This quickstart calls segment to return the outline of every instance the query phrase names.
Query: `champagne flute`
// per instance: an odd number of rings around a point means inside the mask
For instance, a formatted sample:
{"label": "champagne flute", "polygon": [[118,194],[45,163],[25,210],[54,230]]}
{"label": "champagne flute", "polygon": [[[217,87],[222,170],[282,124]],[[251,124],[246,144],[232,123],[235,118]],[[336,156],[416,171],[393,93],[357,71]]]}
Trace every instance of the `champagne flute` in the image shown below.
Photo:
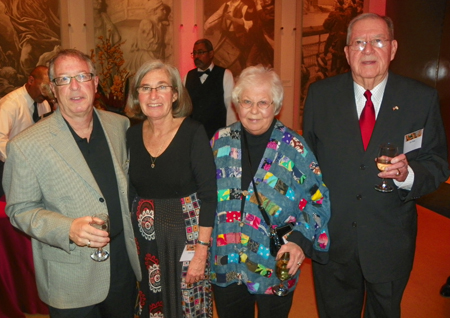
{"label": "champagne flute", "polygon": [[[104,224],[90,223],[90,225],[98,229],[106,231],[109,233],[110,229],[110,226],[109,215],[105,213],[101,213],[93,215],[93,218],[98,218],[104,221]],[[107,260],[109,257],[109,252],[100,247],[93,252],[90,256],[94,261],[101,262]]]}
{"label": "champagne flute", "polygon": [[[377,167],[380,171],[385,171],[387,167],[391,166],[391,159],[398,155],[398,147],[394,144],[390,143],[386,143],[379,146],[378,156],[376,161]],[[375,190],[385,193],[392,192],[393,188],[387,184],[385,179],[383,177],[381,184],[375,185]]]}
{"label": "champagne flute", "polygon": [[287,267],[290,258],[290,254],[288,252],[284,252],[276,264],[276,274],[279,279],[280,279],[280,284],[272,287],[272,291],[275,295],[280,296],[286,296],[289,290],[287,286],[285,286],[285,282],[292,277],[289,273],[289,269]]}

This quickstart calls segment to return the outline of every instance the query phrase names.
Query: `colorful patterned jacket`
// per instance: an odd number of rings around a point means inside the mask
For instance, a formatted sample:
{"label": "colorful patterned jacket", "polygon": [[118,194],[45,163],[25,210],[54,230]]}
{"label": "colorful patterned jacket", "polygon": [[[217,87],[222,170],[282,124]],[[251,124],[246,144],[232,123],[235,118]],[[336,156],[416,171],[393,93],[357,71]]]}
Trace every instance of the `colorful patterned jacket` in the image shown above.
{"label": "colorful patterned jacket", "polygon": [[[211,279],[214,284],[224,287],[234,283],[244,283],[252,294],[272,294],[271,287],[280,283],[275,274],[275,260],[269,252],[270,240],[268,236],[269,229],[258,207],[251,183],[246,191],[241,190],[242,165],[241,160],[241,122],[236,123],[217,132],[211,142],[215,159],[218,190],[218,203],[211,250]],[[263,206],[268,213],[273,226],[279,226],[289,222],[295,222],[294,230],[286,239],[299,245],[308,257],[322,263],[328,262],[329,238],[327,224],[330,217],[330,206],[328,190],[322,182],[321,172],[315,157],[306,144],[301,136],[284,126],[281,122],[277,121],[254,178]],[[300,270],[296,275],[288,281],[290,292],[295,288]],[[246,200],[244,208],[245,213],[241,217],[241,203],[242,199]]]}

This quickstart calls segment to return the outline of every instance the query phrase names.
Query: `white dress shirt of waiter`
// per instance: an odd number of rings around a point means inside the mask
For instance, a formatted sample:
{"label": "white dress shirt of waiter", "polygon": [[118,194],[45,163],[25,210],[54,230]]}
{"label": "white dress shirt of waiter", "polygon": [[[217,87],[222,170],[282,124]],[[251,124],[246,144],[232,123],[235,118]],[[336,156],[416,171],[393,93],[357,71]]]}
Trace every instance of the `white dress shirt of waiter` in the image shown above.
{"label": "white dress shirt of waiter", "polygon": [[36,122],[33,119],[34,107],[34,103],[37,103],[38,114],[40,118],[52,110],[49,104],[45,99],[47,98],[43,93],[43,86],[49,85],[48,68],[45,66],[38,66],[29,74],[27,83],[23,86],[9,93],[0,100],[0,160],[4,162],[6,159],[6,146],[7,142],[19,133]]}

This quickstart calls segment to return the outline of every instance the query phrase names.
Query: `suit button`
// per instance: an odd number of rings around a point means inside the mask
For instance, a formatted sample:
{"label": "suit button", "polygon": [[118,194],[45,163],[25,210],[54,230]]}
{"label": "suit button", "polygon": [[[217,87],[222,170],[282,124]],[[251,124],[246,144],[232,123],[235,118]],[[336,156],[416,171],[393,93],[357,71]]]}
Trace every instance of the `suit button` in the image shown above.
{"label": "suit button", "polygon": [[356,228],[357,226],[357,222],[352,222],[352,227]]}
{"label": "suit button", "polygon": [[99,201],[102,203],[105,201],[104,198],[99,198]]}
{"label": "suit button", "polygon": [[356,196],[357,200],[361,200],[362,199],[362,195],[359,194]]}
{"label": "suit button", "polygon": [[366,168],[367,167],[363,164],[360,165],[360,170],[365,170]]}

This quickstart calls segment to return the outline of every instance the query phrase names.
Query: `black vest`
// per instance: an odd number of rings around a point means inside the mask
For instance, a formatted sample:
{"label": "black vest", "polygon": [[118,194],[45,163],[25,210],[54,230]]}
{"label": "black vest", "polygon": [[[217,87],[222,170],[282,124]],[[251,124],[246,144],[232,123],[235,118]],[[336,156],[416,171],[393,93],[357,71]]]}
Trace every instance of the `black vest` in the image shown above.
{"label": "black vest", "polygon": [[225,69],[216,65],[215,65],[203,84],[201,82],[196,69],[189,71],[186,78],[186,87],[192,100],[193,110],[191,117],[204,125],[208,138],[211,138],[218,129],[226,126],[226,122],[227,112],[224,100],[223,78],[224,78]]}

